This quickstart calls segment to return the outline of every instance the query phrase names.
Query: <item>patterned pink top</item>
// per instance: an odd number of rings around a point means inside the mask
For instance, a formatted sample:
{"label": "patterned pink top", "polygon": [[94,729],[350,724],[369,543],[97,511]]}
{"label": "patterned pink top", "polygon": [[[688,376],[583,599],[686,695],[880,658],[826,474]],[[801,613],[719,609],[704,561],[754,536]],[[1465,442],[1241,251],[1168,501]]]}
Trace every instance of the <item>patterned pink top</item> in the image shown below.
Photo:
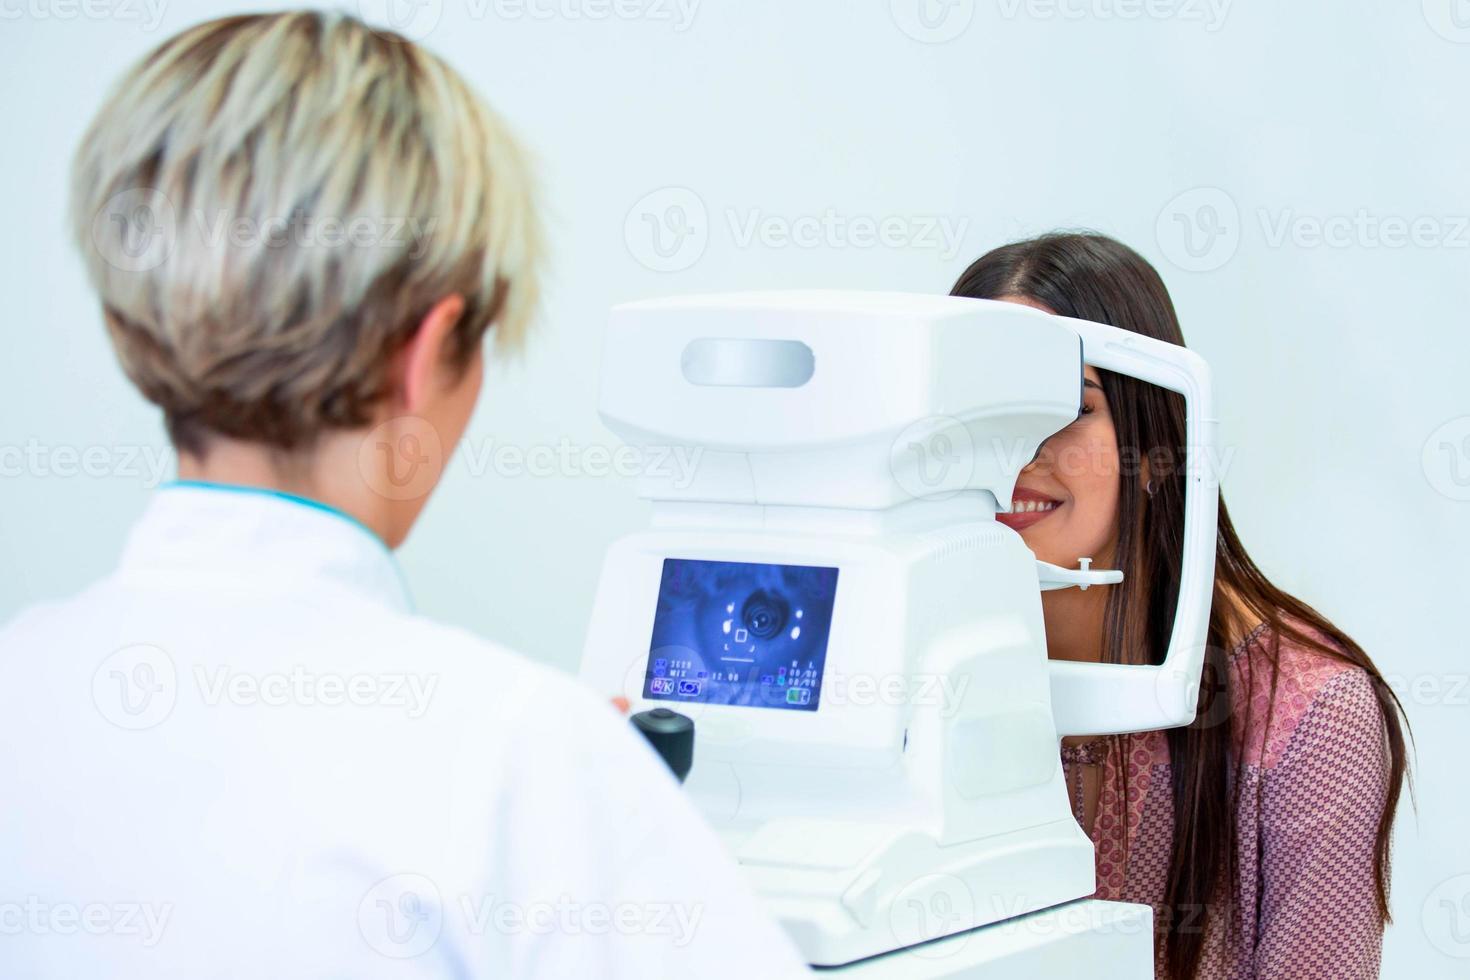
{"label": "patterned pink top", "polygon": [[[1374,844],[1389,772],[1380,710],[1366,671],[1283,640],[1280,646],[1276,707],[1268,721],[1272,673],[1268,650],[1272,636],[1261,627],[1230,653],[1230,715],[1236,737],[1245,739],[1237,777],[1245,781],[1237,800],[1238,877],[1234,935],[1218,913],[1207,930],[1198,978],[1326,978],[1346,980],[1378,977],[1382,932],[1375,899]],[[1151,904],[1160,924],[1173,832],[1170,754],[1163,731],[1103,738],[1085,745],[1062,748],[1069,786],[1078,784],[1080,765],[1102,765],[1092,838],[1096,848],[1097,898]],[[1128,805],[1126,815],[1121,788],[1126,777]]]}

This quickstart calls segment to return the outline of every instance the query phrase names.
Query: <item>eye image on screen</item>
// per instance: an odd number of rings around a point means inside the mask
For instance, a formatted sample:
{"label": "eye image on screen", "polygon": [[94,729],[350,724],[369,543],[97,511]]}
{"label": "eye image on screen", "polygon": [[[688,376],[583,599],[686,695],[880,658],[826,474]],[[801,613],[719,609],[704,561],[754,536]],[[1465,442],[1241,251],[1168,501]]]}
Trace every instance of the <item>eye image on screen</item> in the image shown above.
{"label": "eye image on screen", "polygon": [[643,693],[649,699],[815,711],[818,705],[839,570],[831,567],[722,562],[668,558],[664,560]]}

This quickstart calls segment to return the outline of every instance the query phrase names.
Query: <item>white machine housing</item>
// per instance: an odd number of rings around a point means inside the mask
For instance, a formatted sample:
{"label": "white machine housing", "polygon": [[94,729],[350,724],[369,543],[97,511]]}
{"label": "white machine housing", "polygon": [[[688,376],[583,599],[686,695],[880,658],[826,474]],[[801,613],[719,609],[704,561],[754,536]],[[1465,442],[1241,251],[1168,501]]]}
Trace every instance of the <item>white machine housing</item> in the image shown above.
{"label": "white machine housing", "polygon": [[[1092,846],[1071,814],[1059,759],[1058,736],[1144,730],[1188,724],[1194,714],[1212,586],[1216,501],[1209,369],[1183,348],[1103,325],[1057,317],[1022,305],[961,298],[865,292],[791,292],[687,297],[624,305],[613,310],[604,357],[600,410],[607,425],[630,445],[696,453],[693,475],[649,471],[639,493],[653,502],[651,527],[617,541],[607,554],[582,662],[583,680],[628,698],[634,710],[673,707],[696,721],[695,762],[686,786],[812,964],[837,966],[1088,896],[1095,889]],[[993,519],[1009,506],[1016,478],[1045,440],[1078,417],[1084,362],[1183,393],[1189,417],[1185,555],[1177,617],[1167,657],[1159,667],[1048,662],[1040,599],[1042,588],[1120,581],[1118,572],[1066,570],[1039,563],[1018,534]],[[662,570],[667,559],[836,568],[837,583],[816,711],[645,697]]]}

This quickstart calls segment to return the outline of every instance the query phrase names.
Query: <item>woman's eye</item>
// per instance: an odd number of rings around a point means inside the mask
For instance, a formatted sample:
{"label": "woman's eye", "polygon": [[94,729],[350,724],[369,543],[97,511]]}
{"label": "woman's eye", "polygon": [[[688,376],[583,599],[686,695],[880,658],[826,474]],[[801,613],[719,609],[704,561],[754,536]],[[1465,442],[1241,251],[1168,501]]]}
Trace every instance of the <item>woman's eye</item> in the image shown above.
{"label": "woman's eye", "polygon": [[1084,403],[1080,411],[1079,415],[1091,415],[1094,411],[1094,407],[1088,404]]}

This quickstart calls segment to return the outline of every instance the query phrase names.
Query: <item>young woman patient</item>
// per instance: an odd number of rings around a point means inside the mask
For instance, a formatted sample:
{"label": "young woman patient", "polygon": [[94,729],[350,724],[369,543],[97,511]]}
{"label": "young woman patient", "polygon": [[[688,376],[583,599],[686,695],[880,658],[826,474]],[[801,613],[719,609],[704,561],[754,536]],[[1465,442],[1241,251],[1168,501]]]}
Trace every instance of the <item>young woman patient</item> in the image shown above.
{"label": "young woman patient", "polygon": [[[1273,584],[1247,554],[1221,500],[1214,594],[1198,717],[1190,727],[1130,735],[1064,739],[1062,756],[1075,813],[1096,844],[1097,898],[1151,904],[1155,913],[1157,975],[1171,978],[1376,978],[1388,905],[1390,830],[1407,769],[1402,708],[1366,652],[1323,615]],[[1165,651],[1176,603],[1182,530],[1185,460],[1183,399],[1169,391],[1087,367],[1081,415],[1049,440],[1017,481],[1012,513],[999,515],[1042,560],[1068,567],[1091,555],[1094,567],[1123,569],[1124,584],[1104,589],[1050,591],[1042,595],[1051,658],[1119,663],[1159,663]],[[1132,249],[1099,234],[1051,234],[995,249],[972,264],[954,285],[953,295],[1021,303],[1061,315],[1101,322],[1181,345],[1184,339],[1170,298],[1156,270]]]}

